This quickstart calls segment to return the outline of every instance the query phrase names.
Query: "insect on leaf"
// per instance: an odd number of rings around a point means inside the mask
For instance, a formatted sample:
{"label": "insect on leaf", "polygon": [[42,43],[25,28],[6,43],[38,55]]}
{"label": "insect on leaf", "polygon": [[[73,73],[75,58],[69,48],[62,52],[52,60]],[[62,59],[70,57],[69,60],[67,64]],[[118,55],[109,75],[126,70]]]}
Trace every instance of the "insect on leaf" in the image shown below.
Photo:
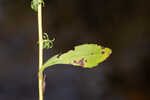
{"label": "insect on leaf", "polygon": [[51,66],[57,64],[70,64],[76,66],[80,66],[84,68],[92,68],[96,66],[100,63],[107,59],[111,54],[112,52],[112,50],[108,48],[105,48],[99,45],[95,44],[81,44],[83,45],[76,46],[74,50],[71,50],[61,55],[56,55],[51,58],[43,65],[41,69],[42,71],[49,66]]}

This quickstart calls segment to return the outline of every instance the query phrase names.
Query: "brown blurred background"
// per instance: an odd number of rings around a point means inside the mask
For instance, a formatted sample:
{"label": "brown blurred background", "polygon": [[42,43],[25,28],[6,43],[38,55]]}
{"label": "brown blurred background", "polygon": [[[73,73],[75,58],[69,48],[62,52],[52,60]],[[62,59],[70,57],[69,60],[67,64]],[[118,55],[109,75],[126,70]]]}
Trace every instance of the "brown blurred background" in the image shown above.
{"label": "brown blurred background", "polygon": [[[47,79],[46,77],[47,84],[45,96],[45,100],[150,100],[150,65],[149,67],[150,59],[150,0],[47,0],[43,13],[43,20],[44,32],[48,33],[50,39],[56,38],[53,49],[43,51],[45,55],[44,59],[45,61],[50,57],[58,53],[62,53],[72,48],[76,45],[87,43],[95,43],[112,48],[113,52],[110,58],[96,68],[90,69],[85,69],[69,65],[56,65],[46,70]],[[0,0],[0,100],[38,100],[37,79],[38,50],[37,37],[37,14],[30,7],[30,0]]]}

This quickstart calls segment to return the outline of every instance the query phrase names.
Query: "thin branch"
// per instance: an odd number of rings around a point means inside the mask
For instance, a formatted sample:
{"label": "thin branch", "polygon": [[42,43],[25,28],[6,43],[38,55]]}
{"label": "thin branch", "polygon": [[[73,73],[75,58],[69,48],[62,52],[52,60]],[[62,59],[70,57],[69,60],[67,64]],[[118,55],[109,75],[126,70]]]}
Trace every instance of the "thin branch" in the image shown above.
{"label": "thin branch", "polygon": [[[42,33],[43,35],[42,28],[42,4],[41,2],[38,6],[38,33],[39,41],[38,39],[39,43],[39,72],[43,64],[43,38]],[[41,72],[37,73],[39,74],[38,79],[38,85],[39,87],[38,86],[39,90],[39,100],[43,100],[43,73]]]}

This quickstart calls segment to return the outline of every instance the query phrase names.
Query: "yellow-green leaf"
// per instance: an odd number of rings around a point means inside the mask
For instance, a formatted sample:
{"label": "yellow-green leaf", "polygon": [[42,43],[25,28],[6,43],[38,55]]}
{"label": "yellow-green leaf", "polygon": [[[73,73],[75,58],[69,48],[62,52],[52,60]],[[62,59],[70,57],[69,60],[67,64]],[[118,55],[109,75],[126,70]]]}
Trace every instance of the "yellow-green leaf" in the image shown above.
{"label": "yellow-green leaf", "polygon": [[80,66],[84,68],[92,68],[96,66],[100,63],[107,59],[111,54],[112,52],[112,50],[108,48],[106,48],[96,44],[81,44],[83,45],[76,46],[74,50],[71,50],[61,55],[56,55],[51,58],[43,65],[41,69],[42,71],[49,66],[51,66],[57,64],[70,64],[76,66]]}

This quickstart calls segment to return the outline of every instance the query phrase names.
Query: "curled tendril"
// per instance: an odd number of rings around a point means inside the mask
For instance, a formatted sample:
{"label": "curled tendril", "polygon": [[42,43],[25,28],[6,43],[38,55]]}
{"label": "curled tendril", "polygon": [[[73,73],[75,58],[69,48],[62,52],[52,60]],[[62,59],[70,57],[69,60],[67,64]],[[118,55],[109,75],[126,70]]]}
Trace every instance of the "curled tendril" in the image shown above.
{"label": "curled tendril", "polygon": [[42,0],[32,0],[31,3],[31,8],[35,11],[37,12],[38,10],[38,5],[41,4],[42,4],[44,8],[44,1]]}
{"label": "curled tendril", "polygon": [[49,38],[47,33],[44,33],[43,38],[43,48],[44,48],[48,49],[53,47],[53,43],[55,40],[55,39],[54,37],[51,41]]}

